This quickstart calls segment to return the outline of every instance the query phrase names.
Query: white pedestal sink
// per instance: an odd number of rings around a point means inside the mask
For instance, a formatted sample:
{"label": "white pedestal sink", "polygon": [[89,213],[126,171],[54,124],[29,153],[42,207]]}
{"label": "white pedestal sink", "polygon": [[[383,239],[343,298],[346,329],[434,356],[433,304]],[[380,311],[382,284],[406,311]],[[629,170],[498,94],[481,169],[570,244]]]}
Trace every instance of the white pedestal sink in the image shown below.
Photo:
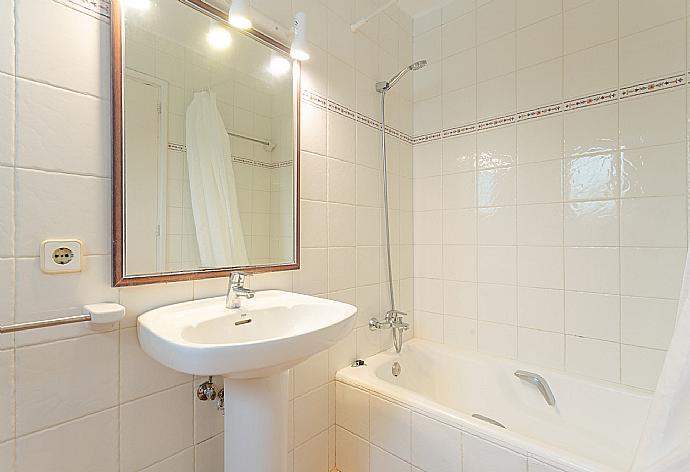
{"label": "white pedestal sink", "polygon": [[287,468],[288,376],[287,370],[311,356],[330,347],[347,335],[354,328],[356,308],[347,304],[319,298],[279,291],[261,291],[252,300],[244,300],[240,309],[225,308],[225,296],[161,307],[141,315],[138,320],[139,341],[144,351],[155,360],[177,371],[198,375],[223,375],[225,391],[225,472],[285,472]]}

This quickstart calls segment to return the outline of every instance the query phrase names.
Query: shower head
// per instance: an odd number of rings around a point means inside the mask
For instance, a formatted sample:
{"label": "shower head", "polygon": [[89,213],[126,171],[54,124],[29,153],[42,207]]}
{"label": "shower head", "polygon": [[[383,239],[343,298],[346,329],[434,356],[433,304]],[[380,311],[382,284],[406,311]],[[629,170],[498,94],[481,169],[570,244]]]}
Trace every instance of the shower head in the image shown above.
{"label": "shower head", "polygon": [[376,90],[380,93],[384,93],[391,89],[407,72],[412,71],[416,71],[426,66],[427,64],[427,60],[420,60],[411,64],[399,72],[393,77],[388,81],[384,81],[376,83]]}

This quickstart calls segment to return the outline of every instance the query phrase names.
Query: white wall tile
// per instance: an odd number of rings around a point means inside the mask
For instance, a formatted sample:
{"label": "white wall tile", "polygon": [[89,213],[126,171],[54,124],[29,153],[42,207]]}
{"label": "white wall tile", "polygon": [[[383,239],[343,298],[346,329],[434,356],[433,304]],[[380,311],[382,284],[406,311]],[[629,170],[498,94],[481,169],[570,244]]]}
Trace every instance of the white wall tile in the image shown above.
{"label": "white wall tile", "polygon": [[685,139],[685,114],[684,109],[686,101],[685,92],[676,90],[666,93],[654,94],[626,101],[620,102],[620,148],[630,148],[679,142]]}
{"label": "white wall tile", "polygon": [[527,461],[526,457],[519,455],[512,451],[492,444],[484,440],[468,434],[463,434],[463,469],[480,472],[500,471],[509,472],[527,472]]}
{"label": "white wall tile", "polygon": [[475,85],[477,81],[476,76],[477,61],[476,56],[476,48],[473,47],[452,55],[444,59],[441,64],[442,70],[442,91],[446,92]]}
{"label": "white wall tile", "polygon": [[517,188],[516,167],[505,167],[481,171],[477,173],[477,202],[478,206],[499,206],[512,205],[516,203],[517,193],[516,186]]}
{"label": "white wall tile", "polygon": [[338,382],[336,385],[336,423],[339,427],[344,428],[350,432],[368,440],[370,432],[370,403],[369,394],[360,390]]}
{"label": "white wall tile", "polygon": [[108,24],[60,4],[46,0],[37,1],[27,0],[17,0],[15,3],[17,74],[30,79],[105,98],[110,97],[110,29]]}
{"label": "white wall tile", "polygon": [[410,464],[391,454],[373,445],[370,449],[370,458],[371,462],[370,467],[370,472],[411,472],[411,468]]}
{"label": "white wall tile", "polygon": [[687,250],[683,248],[621,248],[621,294],[626,295],[634,295],[639,296],[677,299],[679,295],[683,269]]}
{"label": "white wall tile", "polygon": [[518,248],[518,284],[522,286],[557,289],[563,288],[564,282],[564,257],[562,248],[558,247],[544,247],[522,246]]}
{"label": "white wall tile", "polygon": [[516,0],[494,0],[477,8],[477,42],[480,44],[515,30],[516,20]]}
{"label": "white wall tile", "polygon": [[294,403],[294,440],[296,447],[319,434],[327,430],[328,424],[329,388],[328,385],[323,385],[315,390],[295,398]]}
{"label": "white wall tile", "polygon": [[484,353],[513,359],[517,357],[517,326],[488,322],[479,321],[478,324],[478,350]]}
{"label": "white wall tile", "polygon": [[605,0],[603,1],[586,3],[580,7],[565,12],[564,23],[565,50],[567,54],[594,46],[618,38],[618,0]]}
{"label": "white wall tile", "polygon": [[[684,72],[686,61],[686,44],[687,40],[684,20],[680,20],[622,38],[620,42],[620,75],[619,80],[621,84],[633,84],[641,81],[648,80]],[[624,7],[621,11],[627,10]]]}
{"label": "white wall tile", "polygon": [[612,295],[566,291],[565,298],[565,333],[574,335],[612,341],[620,341],[620,322],[621,317],[620,296]]}
{"label": "white wall tile", "polygon": [[620,381],[621,345],[616,343],[573,336],[566,336],[566,370],[573,373],[610,381],[616,382]]}
{"label": "white wall tile", "polygon": [[515,34],[507,34],[482,44],[477,47],[477,82],[483,82],[489,79],[510,73],[516,71],[516,38]]}
{"label": "white wall tile", "polygon": [[297,397],[309,391],[326,384],[329,378],[328,371],[328,351],[322,351],[299,364],[293,369],[294,375],[294,395]]}
{"label": "white wall tile", "polygon": [[563,155],[563,136],[564,124],[562,115],[558,115],[545,118],[527,121],[518,124],[517,129],[517,144],[518,160],[519,164],[524,164],[555,159],[560,159]]}
{"label": "white wall tile", "polygon": [[558,58],[546,62],[519,70],[517,74],[517,106],[518,110],[527,110],[534,107],[558,102],[562,99],[563,93],[563,71],[562,58]]}
{"label": "white wall tile", "polygon": [[488,118],[501,116],[515,111],[517,106],[516,78],[515,74],[508,74],[478,84],[477,89],[477,119],[480,120]]}
{"label": "white wall tile", "polygon": [[120,409],[120,426],[121,470],[126,471],[138,470],[170,456],[193,444],[193,386],[187,384],[122,405]]}
{"label": "white wall tile", "polygon": [[[52,343],[17,349],[15,362],[16,376],[16,425],[18,434],[25,434],[117,405],[118,399],[117,385],[118,381],[118,333],[108,333],[81,337]],[[75,389],[74,385],[79,385],[84,376],[88,377],[92,383],[88,389]]]}
{"label": "white wall tile", "polygon": [[562,5],[558,4],[558,2],[553,2],[549,0],[522,0],[517,2],[517,23],[518,29],[548,17],[558,14],[562,11]]}
{"label": "white wall tile", "polygon": [[174,371],[158,363],[148,356],[141,348],[138,340],[136,328],[128,328],[120,331],[120,401],[128,401],[154,393],[192,380],[191,376]]}
{"label": "white wall tile", "polygon": [[32,472],[40,470],[49,470],[57,472],[68,472],[78,470],[97,470],[105,472],[118,472],[118,426],[117,409],[111,409],[62,424],[55,428],[48,429],[17,439],[16,444],[16,472]]}
{"label": "white wall tile", "polygon": [[343,472],[356,472],[369,470],[369,444],[359,437],[340,427],[336,427],[336,463],[338,468]]}
{"label": "white wall tile", "polygon": [[659,349],[668,349],[675,327],[678,305],[678,301],[654,298],[630,297],[623,296],[621,300],[621,339],[623,343]]}
{"label": "white wall tile", "polygon": [[559,203],[548,204],[521,205],[517,207],[517,240],[518,244],[523,245],[558,246],[563,244],[563,205]]}
{"label": "white wall tile", "polygon": [[181,452],[150,467],[143,469],[146,472],[186,472],[193,469],[195,460],[193,447]]}
{"label": "white wall tile", "polygon": [[477,146],[477,167],[485,169],[496,167],[503,167],[516,164],[517,159],[516,140],[516,127],[512,126],[506,126],[478,133],[476,142]]}
{"label": "white wall tile", "polygon": [[218,435],[213,438],[198,444],[194,451],[196,451],[195,464],[196,470],[202,470],[212,472],[222,472],[224,464],[223,449],[223,435]]}
{"label": "white wall tile", "polygon": [[478,284],[478,318],[481,320],[515,325],[517,320],[517,288],[512,285],[482,284]]}
{"label": "white wall tile", "polygon": [[[567,55],[564,60],[564,98],[569,99],[586,96],[594,91],[615,89],[618,84],[618,41],[615,40]],[[590,72],[596,70],[596,75]]]}
{"label": "white wall tile", "polygon": [[681,0],[673,0],[667,1],[655,6],[655,8],[649,8],[649,4],[641,0],[626,0],[625,7],[620,9],[620,34],[623,36],[650,28],[651,27],[663,24],[676,19],[682,18],[685,14],[685,3]]}
{"label": "white wall tile", "polygon": [[686,173],[688,167],[684,143],[624,150],[621,154],[621,197],[643,197],[673,195],[683,195],[686,191]]}
{"label": "white wall tile", "polygon": [[461,432],[456,429],[427,417],[416,413],[412,413],[411,464],[425,470],[440,472],[449,472],[460,470],[461,464]]}
{"label": "white wall tile", "polygon": [[[541,62],[559,57],[563,54],[563,20],[561,15],[557,15],[544,20],[521,29],[517,33],[517,64],[518,68],[528,67],[537,64]],[[559,8],[556,6],[547,7],[547,9],[554,9]],[[533,4],[535,0],[531,0]]]}
{"label": "white wall tile", "polygon": [[443,338],[444,344],[450,345],[465,350],[477,350],[477,323],[476,319],[452,316],[444,316],[444,331]]}
{"label": "white wall tile", "polygon": [[[16,255],[21,256],[38,256],[41,241],[48,238],[69,238],[78,235],[85,245],[85,254],[109,254],[111,242],[110,225],[110,182],[106,179],[17,169],[16,174]],[[70,208],[79,214],[79,218],[64,218],[64,208]]]}
{"label": "white wall tile", "polygon": [[14,169],[7,167],[0,167],[0,257],[9,257],[14,255]]}
{"label": "white wall tile", "polygon": [[1,52],[0,55],[0,71],[9,74],[13,74],[15,62],[14,37],[14,25],[15,19],[13,14],[14,0],[4,1],[0,6],[2,14],[0,14],[0,31],[3,31],[0,35]]}
{"label": "white wall tile", "polygon": [[635,346],[621,345],[621,382],[624,384],[645,389],[654,390],[661,372],[666,355],[666,351],[651,349]]}
{"label": "white wall tile", "polygon": [[323,431],[295,449],[294,454],[294,464],[295,470],[307,472],[320,472],[328,469],[329,466],[328,461],[329,448],[328,443],[328,431]]}
{"label": "white wall tile", "polygon": [[678,197],[664,197],[625,199],[621,201],[621,219],[620,223],[621,241],[621,246],[656,247],[687,247],[687,227],[686,218],[688,209],[687,197]]}
{"label": "white wall tile", "polygon": [[[72,92],[18,78],[16,85],[16,162],[18,166],[107,177],[110,175],[110,162],[102,157],[110,154],[111,143],[110,130],[111,126],[110,107],[106,101],[86,95]],[[51,156],[50,160],[45,159],[46,154]]]}
{"label": "white wall tile", "polygon": [[483,246],[478,248],[478,281],[481,282],[501,284],[515,284],[517,276],[517,251],[515,246]]}
{"label": "white wall tile", "polygon": [[10,351],[0,351],[0,416],[5,419],[0,425],[0,443],[13,438],[15,433],[15,410],[14,399],[15,383],[14,354]]}
{"label": "white wall tile", "polygon": [[[475,46],[476,42],[477,26],[475,22],[475,16],[473,12],[459,17],[444,24],[441,29],[441,50],[444,57],[467,49]],[[428,57],[432,60],[439,57],[437,52],[430,50],[418,51],[415,48],[415,57]],[[419,39],[415,38],[415,45]]]}
{"label": "white wall tile", "polygon": [[620,290],[619,264],[620,256],[618,248],[565,248],[565,289],[570,290],[603,293],[617,294]]}
{"label": "white wall tile", "polygon": [[597,107],[587,108],[564,114],[564,124],[565,156],[573,156],[598,153],[617,150],[618,146],[618,107],[614,105],[605,105]]}
{"label": "white wall tile", "polygon": [[371,422],[370,425],[370,442],[406,461],[410,461],[411,438],[410,434],[411,422],[411,415],[409,410],[400,406],[374,396],[373,395],[370,399]]}
{"label": "white wall tile", "polygon": [[[15,120],[15,81],[14,77],[0,73],[0,119],[3,123],[14,124]],[[0,164],[12,164],[14,161],[15,144],[14,133],[14,126],[4,126],[0,133]],[[11,2],[4,2],[0,8],[5,8]],[[0,26],[3,32],[7,31]],[[5,21],[4,15],[2,15],[3,19],[1,21]],[[9,50],[5,48],[3,52]],[[0,63],[4,60],[0,58]],[[0,65],[1,70],[3,65]]]}
{"label": "white wall tile", "polygon": [[564,292],[560,290],[545,289],[525,287],[518,288],[518,325],[522,327],[532,328],[542,330],[562,333],[564,329]]}
{"label": "white wall tile", "polygon": [[571,202],[564,205],[565,212],[564,223],[564,244],[570,246],[618,246],[620,242],[620,219],[619,200],[602,200],[601,201],[579,202]]}
{"label": "white wall tile", "polygon": [[493,207],[481,208],[477,210],[478,215],[477,226],[477,240],[479,244],[486,245],[512,245],[516,244],[516,229],[517,207],[513,206],[507,207]]}

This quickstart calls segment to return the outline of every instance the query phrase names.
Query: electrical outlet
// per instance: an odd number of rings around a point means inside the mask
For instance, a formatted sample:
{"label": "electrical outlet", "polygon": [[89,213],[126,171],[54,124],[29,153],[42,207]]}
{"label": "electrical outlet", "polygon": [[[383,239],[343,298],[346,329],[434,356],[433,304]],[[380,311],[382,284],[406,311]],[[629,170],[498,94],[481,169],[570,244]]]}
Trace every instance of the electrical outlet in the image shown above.
{"label": "electrical outlet", "polygon": [[81,263],[83,243],[79,240],[75,239],[68,239],[64,240],[45,240],[41,245],[40,260],[41,258],[41,270],[46,273],[54,274],[80,272],[82,270]]}

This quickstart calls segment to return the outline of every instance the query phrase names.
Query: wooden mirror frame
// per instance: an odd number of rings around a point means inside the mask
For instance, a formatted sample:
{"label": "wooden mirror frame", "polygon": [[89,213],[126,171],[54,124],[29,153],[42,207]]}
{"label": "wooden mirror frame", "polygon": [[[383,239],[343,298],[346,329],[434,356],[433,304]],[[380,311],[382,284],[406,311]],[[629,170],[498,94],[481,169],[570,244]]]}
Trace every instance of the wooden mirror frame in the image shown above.
{"label": "wooden mirror frame", "polygon": [[[300,269],[300,234],[299,230],[300,212],[300,131],[301,63],[293,59],[293,127],[294,131],[293,148],[293,196],[293,244],[294,262],[285,264],[244,266],[230,268],[206,269],[165,273],[154,275],[139,275],[127,276],[124,272],[125,252],[124,177],[124,148],[123,61],[123,24],[121,0],[112,0],[111,17],[112,65],[112,132],[113,145],[112,188],[112,210],[113,234],[112,247],[113,253],[112,262],[113,286],[117,287],[204,279],[208,278],[227,277],[231,271],[240,271],[248,273],[259,273]],[[201,0],[178,0],[216,20],[229,26],[226,13]],[[290,48],[259,31],[253,28],[246,31],[232,30],[247,35],[290,58]]]}

